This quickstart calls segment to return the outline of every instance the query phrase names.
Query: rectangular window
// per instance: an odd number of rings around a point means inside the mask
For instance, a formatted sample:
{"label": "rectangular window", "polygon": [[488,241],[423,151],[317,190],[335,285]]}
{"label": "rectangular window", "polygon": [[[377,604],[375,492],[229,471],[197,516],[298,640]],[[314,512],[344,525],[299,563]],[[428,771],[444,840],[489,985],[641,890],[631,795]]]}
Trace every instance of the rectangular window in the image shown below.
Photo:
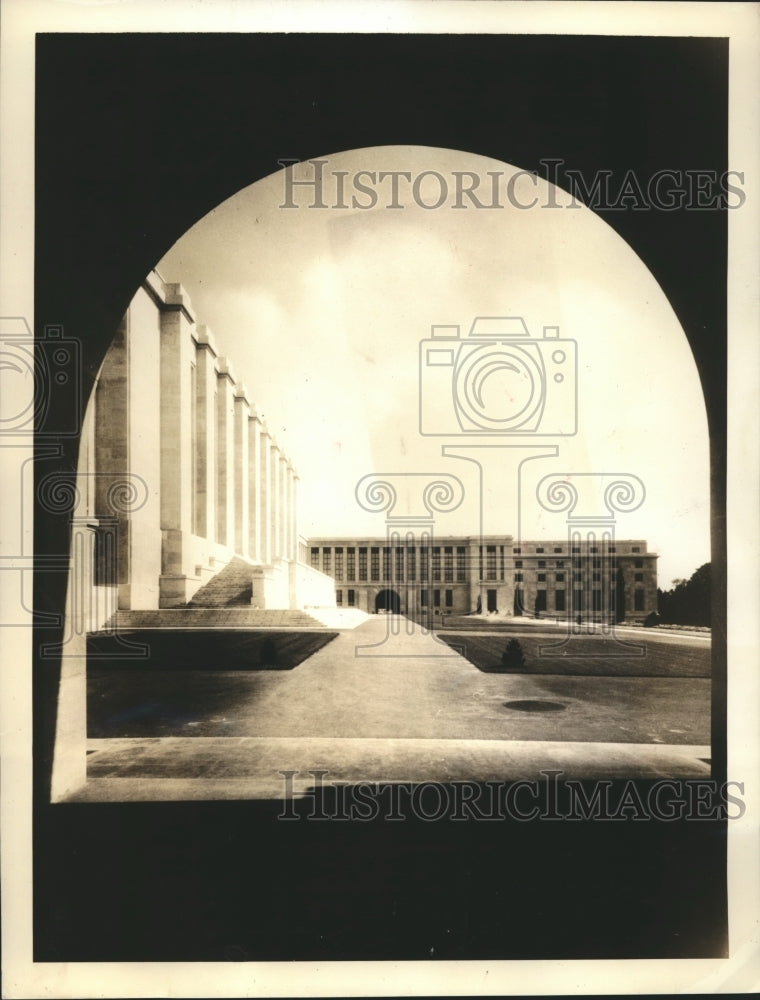
{"label": "rectangular window", "polygon": [[538,553],[540,554],[544,552],[544,548],[539,546],[537,547],[536,548],[536,553]]}
{"label": "rectangular window", "polygon": [[420,550],[420,577],[422,581],[427,581],[429,578],[429,550],[427,546],[423,546]]}
{"label": "rectangular window", "polygon": [[563,572],[559,573],[555,573],[555,581],[558,582],[564,582],[565,578],[565,574]]}
{"label": "rectangular window", "polygon": [[355,590],[349,588],[348,593],[348,606],[352,607],[355,606]]}
{"label": "rectangular window", "polygon": [[576,581],[581,581],[583,575],[579,572],[574,572],[573,575],[573,580]]}
{"label": "rectangular window", "polygon": [[457,547],[457,582],[465,582],[465,547]]}
{"label": "rectangular window", "polygon": [[453,564],[453,548],[449,546],[444,548],[444,582],[453,582],[454,577],[453,575],[454,571]]}
{"label": "rectangular window", "polygon": [[538,582],[545,582],[546,580],[546,574],[544,573],[539,573],[537,577]]}
{"label": "rectangular window", "polygon": [[335,552],[335,579],[341,581],[343,578],[343,547],[336,547]]}
{"label": "rectangular window", "polygon": [[492,545],[486,547],[486,580],[496,580],[496,547]]}
{"label": "rectangular window", "polygon": [[322,554],[323,556],[323,566],[322,570],[325,574],[330,575],[331,569],[331,547],[325,547]]}
{"label": "rectangular window", "polygon": [[505,567],[504,546],[500,546],[499,550],[500,552],[500,580],[504,581],[505,577]]}
{"label": "rectangular window", "polygon": [[311,567],[317,570],[319,569],[319,547],[311,547]]}
{"label": "rectangular window", "polygon": [[535,612],[545,612],[547,609],[547,591],[543,589],[537,591],[536,595],[535,608]]}
{"label": "rectangular window", "polygon": [[601,567],[601,560],[597,557],[596,557],[592,559],[592,567],[597,569]]}
{"label": "rectangular window", "polygon": [[359,547],[359,581],[363,582],[367,581],[367,547]]}
{"label": "rectangular window", "polygon": [[420,591],[420,601],[421,607],[428,607],[428,590],[424,589]]}
{"label": "rectangular window", "polygon": [[538,560],[537,564],[539,569],[545,568],[546,566],[546,561],[544,560]]}
{"label": "rectangular window", "polygon": [[432,550],[432,575],[433,581],[440,581],[441,577],[441,554],[440,547],[435,546]]}
{"label": "rectangular window", "polygon": [[632,546],[632,550],[631,548],[632,553],[640,553],[641,549],[640,546]]}
{"label": "rectangular window", "polygon": [[641,559],[636,559],[634,562],[635,568],[643,568],[643,560]]}
{"label": "rectangular window", "polygon": [[453,607],[453,590],[447,589],[445,592],[445,605],[448,609]]}
{"label": "rectangular window", "polygon": [[514,561],[515,568],[522,568],[523,566],[523,561],[520,559]]}
{"label": "rectangular window", "polygon": [[608,546],[608,553],[611,554],[616,553],[616,547],[614,546]]}
{"label": "rectangular window", "polygon": [[592,608],[594,612],[600,612],[602,607],[601,594],[601,590],[592,590]]}
{"label": "rectangular window", "polygon": [[564,568],[564,560],[557,560],[556,563],[556,567],[559,569]]}
{"label": "rectangular window", "polygon": [[370,547],[370,579],[373,581],[379,581],[379,576],[380,565],[379,560],[379,547]]}
{"label": "rectangular window", "polygon": [[634,591],[634,609],[637,611],[644,611],[644,593],[643,589],[638,589]]}
{"label": "rectangular window", "polygon": [[397,545],[396,553],[395,578],[397,582],[404,582],[404,548]]}
{"label": "rectangular window", "polygon": [[555,611],[566,611],[565,598],[565,590],[557,590],[554,595],[555,603]]}
{"label": "rectangular window", "polygon": [[416,550],[413,546],[407,549],[407,578],[409,582],[414,582],[416,579]]}
{"label": "rectangular window", "polygon": [[523,574],[521,572],[517,572],[516,574],[515,572],[514,578],[515,582],[522,582],[523,578]]}
{"label": "rectangular window", "polygon": [[592,575],[592,582],[600,582],[601,578],[601,574],[598,572],[593,572]]}
{"label": "rectangular window", "polygon": [[513,554],[521,554],[521,547],[513,547]]}
{"label": "rectangular window", "polygon": [[583,591],[578,589],[574,590],[574,609],[577,611],[583,611]]}
{"label": "rectangular window", "polygon": [[440,607],[440,589],[434,589],[433,593],[434,601],[434,607]]}
{"label": "rectangular window", "polygon": [[644,574],[642,573],[635,573],[634,578],[636,583],[637,582],[643,582]]}
{"label": "rectangular window", "polygon": [[382,572],[382,579],[388,582],[391,578],[391,551],[389,547],[383,547]]}
{"label": "rectangular window", "polygon": [[347,549],[347,580],[355,580],[355,548],[351,547]]}
{"label": "rectangular window", "polygon": [[336,589],[336,605],[341,606],[343,602],[343,593],[342,589]]}
{"label": "rectangular window", "polygon": [[561,547],[554,547],[554,553],[557,554],[562,554],[563,550]]}
{"label": "rectangular window", "polygon": [[573,546],[572,549],[572,554],[579,554],[581,550],[579,546]]}
{"label": "rectangular window", "polygon": [[598,550],[596,546],[591,546],[589,550],[591,554],[597,553]]}

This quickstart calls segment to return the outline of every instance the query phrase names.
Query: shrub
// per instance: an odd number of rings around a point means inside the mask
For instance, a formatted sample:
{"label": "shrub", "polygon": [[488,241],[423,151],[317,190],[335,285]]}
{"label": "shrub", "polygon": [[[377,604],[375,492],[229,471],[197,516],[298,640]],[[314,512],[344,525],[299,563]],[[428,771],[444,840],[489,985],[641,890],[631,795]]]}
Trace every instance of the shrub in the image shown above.
{"label": "shrub", "polygon": [[644,627],[655,627],[659,625],[661,620],[660,615],[655,611],[651,611],[646,617],[644,621]]}
{"label": "shrub", "polygon": [[511,639],[508,643],[502,655],[502,666],[508,670],[515,670],[524,669],[526,665],[524,654],[520,642],[516,639]]}

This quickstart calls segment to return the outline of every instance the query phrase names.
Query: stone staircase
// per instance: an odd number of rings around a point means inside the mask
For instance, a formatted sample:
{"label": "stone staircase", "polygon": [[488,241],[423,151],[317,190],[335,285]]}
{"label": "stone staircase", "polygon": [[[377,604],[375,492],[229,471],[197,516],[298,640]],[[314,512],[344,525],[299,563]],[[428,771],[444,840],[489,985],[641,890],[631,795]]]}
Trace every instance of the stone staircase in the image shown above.
{"label": "stone staircase", "polygon": [[252,595],[252,566],[243,559],[235,557],[206,584],[199,589],[187,604],[187,608],[215,608],[250,607]]}
{"label": "stone staircase", "polygon": [[296,610],[257,609],[241,607],[221,608],[202,608],[187,607],[174,609],[117,611],[100,631],[124,631],[148,629],[198,629],[202,630],[217,629],[324,629],[325,625],[305,612]]}
{"label": "stone staircase", "polygon": [[206,584],[200,588],[185,606],[174,609],[117,611],[103,627],[102,631],[148,629],[303,629],[325,628],[324,623],[303,611],[295,610],[261,609],[251,607],[253,566],[242,559],[235,557]]}

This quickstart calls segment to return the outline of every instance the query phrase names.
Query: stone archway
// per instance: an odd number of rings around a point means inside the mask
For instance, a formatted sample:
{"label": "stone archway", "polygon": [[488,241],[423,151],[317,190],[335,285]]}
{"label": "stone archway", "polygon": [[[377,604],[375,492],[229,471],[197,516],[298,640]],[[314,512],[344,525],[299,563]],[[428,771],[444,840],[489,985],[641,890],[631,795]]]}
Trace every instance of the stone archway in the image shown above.
{"label": "stone archway", "polygon": [[385,589],[378,592],[375,601],[375,613],[388,612],[396,614],[401,613],[401,600],[398,593],[394,590],[390,589]]}

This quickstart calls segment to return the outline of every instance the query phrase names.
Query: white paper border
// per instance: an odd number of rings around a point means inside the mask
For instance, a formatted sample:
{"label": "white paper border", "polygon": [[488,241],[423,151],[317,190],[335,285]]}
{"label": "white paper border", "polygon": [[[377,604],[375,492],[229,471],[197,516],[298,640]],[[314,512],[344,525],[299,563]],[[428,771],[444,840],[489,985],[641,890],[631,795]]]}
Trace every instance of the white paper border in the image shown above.
{"label": "white paper border", "polygon": [[[0,316],[33,316],[34,32],[141,32],[222,32],[312,31],[730,36],[730,169],[744,171],[745,206],[729,214],[728,471],[728,778],[744,782],[745,816],[729,823],[729,917],[731,956],[726,960],[313,963],[110,963],[33,964],[31,960],[31,721],[31,632],[19,628],[0,630],[2,770],[2,873],[3,993],[4,997],[280,996],[542,994],[676,993],[751,992],[760,988],[760,752],[757,721],[760,711],[760,574],[758,405],[760,380],[758,275],[760,271],[759,186],[760,148],[758,66],[760,47],[760,4],[515,2],[424,0],[373,2],[266,2],[262,0],[132,0],[3,0],[0,40],[0,210]],[[13,481],[15,457],[0,454],[3,482]],[[7,610],[18,594],[8,587],[0,573],[0,599]]]}

